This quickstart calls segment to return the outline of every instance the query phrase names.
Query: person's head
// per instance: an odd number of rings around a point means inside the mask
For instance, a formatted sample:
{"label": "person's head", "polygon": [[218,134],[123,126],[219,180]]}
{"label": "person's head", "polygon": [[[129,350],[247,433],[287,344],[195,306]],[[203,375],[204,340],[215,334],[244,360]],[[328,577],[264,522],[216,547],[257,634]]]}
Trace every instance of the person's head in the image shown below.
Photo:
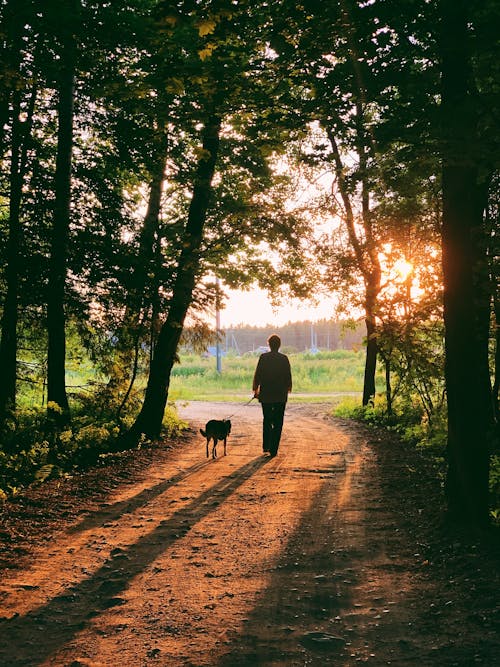
{"label": "person's head", "polygon": [[279,336],[275,334],[272,334],[268,339],[268,344],[272,352],[273,351],[278,351],[280,347],[281,343],[281,340]]}

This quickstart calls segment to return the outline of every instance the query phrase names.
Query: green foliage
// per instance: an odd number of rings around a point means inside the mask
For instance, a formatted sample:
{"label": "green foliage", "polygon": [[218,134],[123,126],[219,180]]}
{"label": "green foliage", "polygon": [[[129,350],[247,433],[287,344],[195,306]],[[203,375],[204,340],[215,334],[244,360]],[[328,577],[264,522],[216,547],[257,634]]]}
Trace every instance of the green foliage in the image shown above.
{"label": "green foliage", "polygon": [[52,474],[57,474],[58,470],[52,455],[57,445],[57,441],[47,420],[45,411],[31,409],[15,412],[5,426],[0,453],[0,489],[3,494],[9,495],[16,492],[21,487],[32,482],[38,478],[42,481]]}
{"label": "green foliage", "polygon": [[[13,414],[5,430],[0,453],[0,501],[32,484],[39,484],[50,478],[54,478],[97,463],[115,450],[115,444],[123,429],[132,423],[137,406],[138,395],[131,402],[131,411],[125,413],[119,421],[116,417],[116,410],[120,397],[114,394],[107,385],[100,384],[94,386],[95,392],[83,393],[76,397],[71,425],[62,431],[57,429],[45,410],[32,408],[19,410]],[[169,405],[165,413],[163,428],[163,437],[172,438],[178,437],[187,426],[178,416],[173,405]],[[56,412],[58,406],[52,406]]]}
{"label": "green foliage", "polygon": [[175,407],[174,403],[169,403],[166,408],[163,419],[162,426],[165,437],[170,438],[175,438],[181,435],[182,433],[188,426],[187,422],[180,420]]}
{"label": "green foliage", "polygon": [[201,378],[205,375],[208,369],[200,365],[182,366],[178,365],[173,367],[172,373],[172,377],[186,378],[194,376]]}
{"label": "green foliage", "polygon": [[[363,304],[362,283],[372,272],[361,269],[359,259],[376,259],[384,246],[391,245],[385,261],[403,258],[413,263],[414,276],[403,281],[385,276],[378,293],[379,351],[387,371],[386,404],[379,398],[372,407],[342,407],[339,412],[396,430],[407,441],[442,452],[445,440],[443,342],[439,265],[434,246],[441,229],[440,188],[440,67],[438,3],[411,2],[403,13],[394,2],[331,3],[255,2],[130,2],[80,3],[78,16],[61,15],[57,3],[23,3],[20,12],[10,11],[16,2],[2,3],[3,33],[0,114],[0,257],[7,270],[0,272],[1,306],[10,284],[15,286],[17,350],[1,372],[18,379],[18,411],[6,420],[0,457],[0,497],[33,480],[38,482],[107,455],[140,408],[142,395],[128,383],[138,370],[137,386],[143,386],[150,350],[169,306],[196,172],[203,156],[199,134],[209,115],[220,116],[224,127],[199,254],[192,257],[199,263],[191,311],[205,316],[214,304],[213,291],[203,279],[214,272],[231,288],[257,282],[275,294],[309,294],[321,275],[347,308]],[[45,403],[47,348],[46,321],[58,132],[56,83],[65,64],[63,44],[70,32],[78,42],[74,108],[71,220],[64,308],[72,322],[67,329],[67,379],[73,413],[72,425],[60,433],[39,406]],[[498,169],[497,101],[498,66],[495,26],[498,22],[498,2],[468,3],[471,64],[468,80],[475,82],[472,110],[477,116],[478,136],[470,140],[483,183]],[[304,340],[291,322],[284,330],[294,370],[294,393],[360,392],[363,380],[363,355],[345,351],[300,355]],[[213,360],[183,358],[171,375],[171,397],[206,398],[249,395],[256,357],[224,357],[222,374],[216,373]],[[363,210],[362,192],[372,209],[357,254],[338,230],[328,229],[328,241],[317,255],[310,229],[319,221],[344,217],[340,199],[353,198],[354,209]],[[297,203],[297,184],[318,169],[333,170],[333,137],[345,162],[328,188],[305,212]],[[157,186],[159,215],[147,225],[144,212],[158,172],[168,177]],[[19,213],[19,248],[10,256],[9,228],[15,220]],[[163,424],[169,435],[183,428],[169,410]],[[201,326],[191,337],[192,350],[204,345],[207,327]],[[498,457],[492,461],[491,492],[498,499]],[[416,310],[411,297],[413,279],[424,294]],[[491,235],[498,238],[498,211],[490,211]],[[463,159],[464,141],[458,141],[449,156]],[[298,158],[300,171],[284,169],[286,159]],[[265,255],[267,246],[276,251],[272,261]],[[355,219],[351,235],[364,219]]]}
{"label": "green foliage", "polygon": [[334,410],[334,415],[339,417],[356,419],[374,426],[386,428],[397,433],[404,442],[424,449],[440,458],[443,456],[446,445],[446,421],[444,408],[435,414],[433,419],[430,423],[417,395],[408,395],[403,399],[398,399],[393,405],[393,412],[389,415],[384,397],[378,394],[373,405],[363,406],[353,399],[344,399]]}
{"label": "green foliage", "polygon": [[413,396],[417,399],[429,423],[442,413],[445,398],[444,385],[444,370],[443,325],[439,319],[423,320],[419,312],[398,321],[392,320],[384,322],[379,337],[379,351],[384,364],[390,368],[392,384],[390,400],[400,399],[404,401],[404,397]]}

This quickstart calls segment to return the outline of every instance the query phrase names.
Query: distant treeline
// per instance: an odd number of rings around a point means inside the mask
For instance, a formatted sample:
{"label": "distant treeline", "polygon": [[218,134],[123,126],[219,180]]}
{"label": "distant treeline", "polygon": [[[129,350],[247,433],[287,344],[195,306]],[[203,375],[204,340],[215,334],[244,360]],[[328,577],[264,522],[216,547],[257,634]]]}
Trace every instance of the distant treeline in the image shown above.
{"label": "distant treeline", "polygon": [[282,338],[282,349],[290,351],[356,349],[362,345],[365,332],[364,322],[352,322],[328,320],[324,319],[316,322],[306,321],[289,323],[278,327],[267,325],[263,327],[240,325],[222,330],[223,346],[226,351],[233,351],[239,354],[257,350],[261,347],[266,345],[266,341],[271,334],[276,333]]}

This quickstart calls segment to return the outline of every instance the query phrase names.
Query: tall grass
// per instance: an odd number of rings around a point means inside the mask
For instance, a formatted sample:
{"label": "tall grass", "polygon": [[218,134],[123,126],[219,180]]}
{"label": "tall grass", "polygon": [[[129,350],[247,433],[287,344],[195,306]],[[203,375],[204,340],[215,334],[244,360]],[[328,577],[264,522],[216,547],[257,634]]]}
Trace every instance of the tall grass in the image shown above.
{"label": "tall grass", "polygon": [[[180,354],[180,363],[174,365],[172,372],[169,393],[169,400],[240,400],[245,396],[251,397],[252,380],[259,355],[250,353],[242,356],[230,355],[222,357],[222,373],[217,373],[215,357],[203,358],[199,355],[189,354]],[[288,353],[291,364],[293,380],[293,391],[290,398],[298,400],[300,395],[357,393],[362,391],[365,351],[335,350],[316,354],[304,353]],[[69,396],[86,391],[92,394],[94,382],[106,382],[106,378],[98,375],[89,360],[84,357],[69,361],[67,368],[67,383]],[[36,383],[20,383],[19,406],[23,408],[41,407],[44,394],[42,379]],[[137,377],[136,386],[139,390],[145,386],[146,377],[144,372]],[[379,385],[382,390],[382,381],[380,377]]]}
{"label": "tall grass", "polygon": [[[181,356],[179,364],[173,368],[170,387],[170,397],[174,400],[229,400],[234,397],[251,396],[252,379],[259,355],[250,354],[241,356],[223,356],[221,374],[217,372],[214,358],[202,359],[198,356],[190,355]],[[362,392],[364,365],[364,351],[337,350],[315,354],[304,353],[288,354],[292,366],[293,386],[292,401],[295,394],[322,394],[353,393]]]}

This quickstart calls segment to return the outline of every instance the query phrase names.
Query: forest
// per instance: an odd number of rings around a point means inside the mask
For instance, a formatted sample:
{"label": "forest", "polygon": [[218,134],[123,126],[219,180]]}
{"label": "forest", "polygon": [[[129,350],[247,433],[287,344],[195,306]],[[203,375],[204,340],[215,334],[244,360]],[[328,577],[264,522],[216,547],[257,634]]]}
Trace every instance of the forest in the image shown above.
{"label": "forest", "polygon": [[[365,351],[362,410],[372,411],[375,404],[393,425],[418,404],[424,431],[446,428],[446,476],[444,488],[450,520],[484,527],[492,520],[491,489],[500,477],[500,417],[499,100],[498,2],[494,0],[351,0],[316,2],[241,0],[0,0],[0,315],[0,499],[14,492],[13,471],[26,470],[38,482],[77,465],[93,464],[100,454],[128,449],[176,432],[175,421],[167,410],[171,375],[182,345],[201,352],[219,333],[210,325],[225,288],[263,287],[275,302],[288,297],[337,295],[338,318],[362,320]],[[95,380],[81,387],[69,381],[70,363],[90,363]],[[36,406],[25,401],[33,386],[42,387]],[[376,396],[376,369],[383,370],[385,389]]]}

